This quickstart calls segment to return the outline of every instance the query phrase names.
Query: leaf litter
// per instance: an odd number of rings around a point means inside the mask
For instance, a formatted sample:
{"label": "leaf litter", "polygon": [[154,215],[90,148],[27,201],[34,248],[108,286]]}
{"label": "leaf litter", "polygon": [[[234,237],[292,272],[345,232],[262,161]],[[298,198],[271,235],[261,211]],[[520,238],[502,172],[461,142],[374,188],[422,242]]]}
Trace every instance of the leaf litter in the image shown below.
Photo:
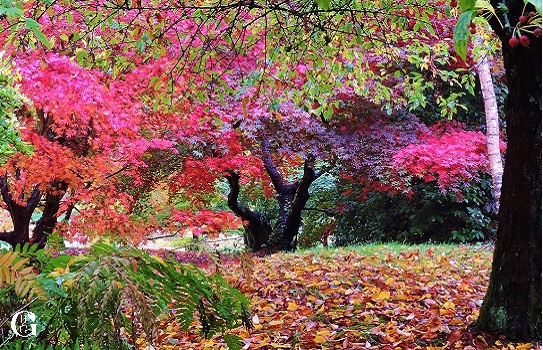
{"label": "leaf litter", "polygon": [[[399,250],[382,245],[369,251],[340,249],[294,253],[281,253],[260,257],[244,253],[241,258],[223,261],[222,269],[231,285],[241,290],[250,301],[254,327],[251,331],[239,328],[230,332],[244,339],[243,349],[429,349],[465,349],[469,350],[490,349],[541,349],[540,344],[507,342],[504,338],[476,332],[468,327],[476,319],[487,288],[493,248],[486,246],[431,246],[425,249],[405,246]],[[171,317],[159,324],[160,334],[155,349],[228,349],[221,335],[208,339],[201,338],[196,325],[187,334]]]}

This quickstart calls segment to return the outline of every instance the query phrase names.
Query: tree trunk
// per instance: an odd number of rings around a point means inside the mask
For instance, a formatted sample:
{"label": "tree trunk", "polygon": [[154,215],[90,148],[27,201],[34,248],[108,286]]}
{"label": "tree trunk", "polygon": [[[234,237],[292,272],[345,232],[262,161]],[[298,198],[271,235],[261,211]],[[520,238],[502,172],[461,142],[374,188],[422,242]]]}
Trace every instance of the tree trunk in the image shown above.
{"label": "tree trunk", "polygon": [[0,234],[0,240],[3,240],[9,243],[14,247],[18,244],[28,243],[30,240],[29,228],[31,217],[41,198],[41,193],[37,188],[33,190],[27,199],[24,205],[17,202],[10,192],[8,183],[7,176],[0,176],[0,191],[4,202],[11,217],[14,229],[12,232],[5,232]]}
{"label": "tree trunk", "polygon": [[278,251],[291,251],[296,249],[297,244],[296,239],[302,220],[301,214],[310,196],[309,187],[317,177],[314,168],[314,160],[310,157],[304,162],[304,172],[302,177],[299,181],[289,184],[285,183],[270,158],[264,160],[265,167],[276,189],[279,207],[279,216],[272,229],[270,222],[263,214],[238,204],[238,197],[240,190],[238,173],[231,171],[225,176],[230,186],[230,192],[228,196],[228,206],[234,213],[244,221],[245,234],[244,238],[248,247],[253,251],[265,250],[269,252]]}
{"label": "tree trunk", "polygon": [[287,218],[283,235],[286,242],[293,242],[292,246],[286,246],[286,248],[294,250],[296,246],[295,236],[296,238],[302,222],[302,212],[304,209],[306,204],[310,197],[309,190],[310,186],[316,178],[314,166],[314,158],[308,158],[304,164],[304,171],[302,179],[298,183],[296,194],[292,204],[290,213]]}
{"label": "tree trunk", "polygon": [[[493,28],[501,39],[509,93],[506,105],[505,115],[508,144],[504,169],[497,238],[489,286],[475,327],[479,329],[505,335],[512,339],[523,341],[541,341],[542,291],[541,287],[542,259],[542,233],[541,150],[542,146],[541,79],[542,70],[541,49],[541,38],[529,37],[531,43],[529,47],[518,46],[514,48],[507,44],[512,34],[493,22]],[[507,15],[512,24],[516,24],[524,6],[523,0],[507,2],[508,10]],[[530,4],[525,11],[533,11]]]}
{"label": "tree trunk", "polygon": [[7,176],[0,176],[0,191],[4,202],[11,217],[14,229],[13,231],[9,232],[0,233],[0,239],[9,243],[14,247],[18,244],[33,243],[39,244],[40,247],[44,247],[47,241],[47,237],[53,232],[57,222],[57,216],[61,201],[66,191],[67,187],[66,183],[54,183],[55,193],[47,193],[45,197],[45,205],[40,218],[37,223],[30,237],[30,223],[32,215],[36,209],[42,198],[42,192],[36,188],[31,193],[24,204],[18,203],[9,191]]}
{"label": "tree trunk", "polygon": [[53,233],[58,221],[57,217],[61,201],[65,194],[68,187],[66,183],[59,183],[54,185],[57,189],[56,193],[48,193],[45,198],[45,205],[40,218],[37,222],[32,234],[32,243],[38,244],[40,248],[44,247],[47,241],[48,236]]}
{"label": "tree trunk", "polygon": [[228,207],[233,211],[236,216],[240,217],[243,221],[243,225],[245,230],[244,241],[249,249],[254,252],[260,251],[265,248],[271,233],[272,229],[270,222],[264,215],[257,211],[253,211],[246,207],[238,205],[238,198],[240,190],[239,181],[240,175],[232,170],[228,175],[225,176],[230,186],[230,192],[228,196]]}
{"label": "tree trunk", "polygon": [[[486,53],[483,53],[477,61],[476,65],[485,107],[486,123],[486,135],[487,151],[490,165],[493,187],[493,192],[496,210],[499,209],[499,205],[502,183],[503,167],[500,149],[500,137],[499,118],[497,102],[494,90],[494,87]],[[476,45],[480,46],[484,46],[484,39],[478,35],[476,38]]]}

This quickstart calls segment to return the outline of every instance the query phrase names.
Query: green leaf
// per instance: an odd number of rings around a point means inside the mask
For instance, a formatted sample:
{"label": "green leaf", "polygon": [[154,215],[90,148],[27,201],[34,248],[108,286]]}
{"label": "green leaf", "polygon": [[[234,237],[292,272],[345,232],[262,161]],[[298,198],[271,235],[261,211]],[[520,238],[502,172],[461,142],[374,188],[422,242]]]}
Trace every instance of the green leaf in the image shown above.
{"label": "green leaf", "polygon": [[324,10],[330,10],[331,6],[331,0],[315,0],[318,6]]}
{"label": "green leaf", "polygon": [[28,29],[39,28],[40,24],[38,22],[31,18],[25,18],[25,27]]}
{"label": "green leaf", "polygon": [[468,27],[472,19],[476,15],[476,11],[471,11],[464,12],[459,18],[455,26],[453,34],[454,47],[456,52],[464,61],[466,60],[468,41],[469,41],[470,31]]}
{"label": "green leaf", "polygon": [[47,37],[43,34],[39,28],[40,24],[36,21],[33,19],[29,18],[25,18],[25,26],[26,28],[31,30],[42,43],[44,45],[48,48],[51,48],[52,46]]}
{"label": "green leaf", "polygon": [[0,8],[0,13],[4,13],[9,17],[18,17],[23,16],[23,11],[20,9],[16,7],[13,7],[9,8]]}
{"label": "green leaf", "polygon": [[241,349],[243,344],[244,344],[242,339],[238,336],[229,334],[225,334],[224,336],[224,340],[230,350],[239,350]]}
{"label": "green leaf", "polygon": [[541,15],[542,15],[542,1],[540,0],[524,0],[525,3],[531,3],[535,8],[537,12]]}
{"label": "green leaf", "polygon": [[460,5],[461,9],[465,12],[474,9],[476,4],[476,0],[460,0]]}

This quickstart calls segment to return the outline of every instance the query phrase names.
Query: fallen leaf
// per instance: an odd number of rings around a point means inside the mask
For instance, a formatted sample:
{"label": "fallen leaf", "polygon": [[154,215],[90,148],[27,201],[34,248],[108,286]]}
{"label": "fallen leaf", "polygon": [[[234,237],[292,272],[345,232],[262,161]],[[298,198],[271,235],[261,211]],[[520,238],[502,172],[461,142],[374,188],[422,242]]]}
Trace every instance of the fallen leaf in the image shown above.
{"label": "fallen leaf", "polygon": [[314,338],[314,342],[318,344],[322,344],[326,342],[327,341],[323,336],[319,335],[318,335]]}
{"label": "fallen leaf", "polygon": [[297,304],[293,302],[289,302],[288,305],[287,310],[292,311],[294,311],[298,309],[298,305]]}

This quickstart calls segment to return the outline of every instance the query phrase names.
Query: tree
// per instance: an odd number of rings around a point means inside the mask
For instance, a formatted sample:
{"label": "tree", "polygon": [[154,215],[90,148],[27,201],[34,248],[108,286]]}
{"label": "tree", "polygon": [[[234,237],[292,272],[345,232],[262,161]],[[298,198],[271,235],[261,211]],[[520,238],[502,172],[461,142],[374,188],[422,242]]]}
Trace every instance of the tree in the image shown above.
{"label": "tree", "polygon": [[[13,221],[13,231],[1,237],[13,244],[31,242],[43,245],[56,227],[60,215],[73,209],[77,202],[85,203],[87,211],[94,214],[100,213],[104,221],[95,227],[106,233],[114,222],[117,232],[123,234],[119,228],[124,226],[130,237],[138,239],[134,225],[130,225],[129,213],[134,198],[126,193],[121,196],[117,190],[119,175],[130,176],[141,165],[147,151],[172,147],[171,142],[148,129],[143,133],[145,116],[136,97],[138,84],[130,83],[126,85],[119,81],[110,81],[107,89],[101,81],[100,73],[94,70],[85,70],[65,56],[54,54],[39,55],[35,52],[30,55],[23,55],[16,61],[21,75],[20,88],[30,100],[15,112],[20,122],[25,128],[21,130],[23,138],[35,147],[32,154],[17,153],[6,161],[0,175],[0,192]],[[40,217],[37,221],[31,235],[29,223],[33,214],[40,207]],[[72,236],[78,232],[77,225],[71,225]],[[85,216],[79,216],[78,221],[85,226]],[[151,226],[143,225],[143,231],[149,230]],[[134,123],[142,123],[141,127]]]}
{"label": "tree", "polygon": [[[499,224],[489,287],[475,326],[479,329],[506,335],[511,338],[525,340],[541,340],[542,291],[541,286],[542,271],[541,264],[542,223],[541,210],[541,165],[541,113],[542,107],[541,86],[541,1],[512,1],[506,2],[490,1],[491,7],[479,9],[472,2],[460,1],[464,12],[459,19],[456,29],[459,39],[465,31],[466,24],[481,11],[488,20],[501,43],[509,93],[506,101],[505,118],[508,144],[503,176],[502,192],[500,201]],[[456,43],[461,52],[462,43]]]}
{"label": "tree", "polygon": [[[120,61],[114,57],[117,44],[133,40],[141,53],[152,47],[149,52],[172,54],[181,52],[189,59],[180,64],[179,58],[173,66],[179,72],[188,66],[190,72],[200,71],[206,88],[220,86],[224,82],[218,72],[231,64],[239,66],[238,54],[249,52],[248,48],[260,47],[267,54],[256,61],[264,68],[247,79],[259,93],[271,93],[286,86],[297,71],[290,65],[279,69],[275,63],[287,53],[308,52],[307,61],[311,69],[306,90],[294,89],[287,96],[312,113],[329,119],[333,114],[337,86],[363,96],[373,95],[378,100],[397,101],[397,94],[385,84],[374,84],[376,61],[367,61],[372,69],[364,69],[358,54],[360,49],[369,51],[377,58],[394,61],[395,57],[405,55],[405,47],[399,48],[392,43],[418,48],[419,64],[429,74],[437,74],[433,64],[436,58],[422,49],[428,42],[447,37],[441,30],[437,36],[434,26],[450,8],[439,0],[434,8],[425,1],[398,1],[354,2],[330,1],[269,3],[264,1],[235,2],[212,6],[204,4],[158,6],[137,1],[129,6],[106,2],[101,6],[85,9],[86,3],[61,2],[71,10],[50,11],[37,2],[34,14],[44,22],[61,15],[68,23],[74,13],[85,19],[83,29],[58,35],[51,31],[44,33],[53,38],[58,37],[56,44],[68,37],[67,49],[89,65],[102,64],[117,73],[139,59],[120,55]],[[481,9],[483,14],[491,15],[489,21],[502,44],[509,94],[506,110],[507,134],[509,143],[503,181],[498,239],[490,286],[478,323],[481,328],[521,338],[540,338],[541,290],[541,99],[541,7],[539,1],[531,0],[527,5],[521,0],[482,2],[483,8],[477,8],[474,0],[461,0],[460,4],[464,12],[459,18],[454,37],[459,55],[465,59],[469,37],[469,24]],[[15,33],[23,33],[16,38],[19,44],[26,42],[36,45],[36,40],[26,35],[28,31],[36,32],[36,23],[23,20],[10,14]],[[115,28],[111,36],[93,35],[82,44],[81,33],[106,28]],[[410,82],[421,82],[415,76],[405,84],[416,88],[410,96],[420,97],[425,89]],[[164,29],[175,23],[183,23],[185,29],[168,36]],[[95,48],[104,49],[113,39],[116,44],[96,56]],[[401,78],[402,71],[397,75],[385,75],[381,81]],[[197,89],[196,97],[205,97],[204,89]],[[188,84],[184,87],[189,90],[204,84]],[[188,48],[178,43],[199,43]],[[454,97],[444,100],[445,110]],[[332,67],[324,75],[320,69],[327,66]],[[111,16],[119,16],[119,21],[110,21]],[[337,46],[342,48],[341,54],[337,55]],[[390,31],[400,27],[400,32]],[[147,58],[155,57],[148,53]]]}
{"label": "tree", "polygon": [[[435,31],[444,32],[448,26],[423,12],[422,3],[412,2],[400,5],[371,3],[342,8],[342,12],[354,11],[355,27],[347,25],[341,18],[330,18],[326,25],[318,26],[323,19],[318,6],[300,7],[295,4],[268,5],[235,3],[222,7],[172,5],[135,3],[125,7],[105,1],[100,9],[68,1],[61,1],[50,7],[40,2],[28,4],[24,12],[19,8],[6,9],[5,21],[13,30],[5,42],[16,44],[9,49],[13,56],[26,55],[26,47],[35,52],[52,50],[75,59],[79,65],[90,69],[89,81],[97,82],[93,91],[105,100],[115,98],[156,110],[149,113],[137,108],[131,112],[138,117],[121,122],[137,129],[138,118],[149,115],[170,120],[180,116],[201,133],[203,128],[197,118],[229,119],[222,114],[209,113],[224,96],[235,90],[246,89],[243,98],[236,101],[238,108],[226,112],[246,116],[247,101],[257,98],[256,115],[271,112],[285,101],[294,100],[308,122],[313,115],[326,119],[330,117],[342,99],[335,98],[337,94],[373,96],[391,112],[394,104],[406,106],[407,96],[413,95],[418,104],[424,105],[424,94],[417,93],[434,86],[416,74],[407,81],[402,81],[407,68],[395,69],[396,59],[410,53],[408,60],[435,77],[458,84],[465,83],[454,74],[443,74],[432,65],[445,62],[449,52],[446,45],[435,46],[432,56],[425,47],[428,42],[436,43]],[[265,128],[245,130],[253,146],[247,148],[259,158],[281,200],[280,213],[286,213],[293,204],[297,184],[281,178],[268,146]],[[98,209],[88,207],[76,217],[70,216],[74,227],[91,219],[85,213],[106,218],[118,217],[99,224],[102,234],[122,226],[128,232],[130,207],[135,199],[133,191],[115,199],[103,200]],[[59,204],[70,193],[67,214],[82,195],[77,188],[97,182],[80,178],[79,184],[69,187],[65,178],[54,186],[55,195],[48,196],[47,219],[35,229],[52,231],[63,207]],[[71,127],[74,120],[57,114],[62,113],[58,99],[51,108],[37,88],[30,91],[44,127],[41,133],[51,135],[55,142],[67,140],[48,128],[59,128],[56,120]],[[206,151],[213,139],[223,143],[228,133],[219,131],[221,121],[210,132],[223,136],[198,136],[194,133],[174,142],[194,152]],[[30,206],[11,211],[25,213],[17,220],[17,236],[27,241],[29,216],[35,209],[33,200]],[[122,176],[127,171],[137,185],[141,178],[134,169],[146,161],[132,157],[130,164],[114,160]],[[294,214],[288,218],[282,214],[277,227],[288,226],[289,233],[284,247],[289,247],[301,214]],[[91,108],[103,114],[116,108],[113,104],[103,108],[94,107],[91,99],[90,107],[74,101],[73,106],[84,108],[85,122],[99,123],[89,117]],[[293,47],[309,52],[306,60],[298,58],[286,65],[276,54],[292,57]],[[125,139],[125,143],[150,142],[149,130],[142,130],[146,135],[135,133]],[[307,161],[305,169],[313,168],[313,155],[298,148],[292,151]],[[433,24],[417,38],[411,38],[405,32],[422,28],[422,23],[431,20]],[[354,36],[346,40],[328,35],[338,27]],[[391,32],[384,31],[379,22],[388,16],[392,17],[390,24],[395,30]],[[403,44],[407,49],[394,49],[388,40],[411,41]],[[284,24],[284,12],[295,13],[293,25]],[[338,53],[332,45],[332,39],[347,46],[344,52]],[[119,186],[111,184],[101,186],[106,192],[115,193]],[[331,70],[322,70],[323,58],[334,62]],[[353,52],[366,49],[367,60],[360,60]],[[270,55],[268,41],[279,45],[279,51]],[[106,159],[102,163],[111,165],[110,150],[104,148]],[[71,136],[83,132],[83,139],[88,131],[75,129],[67,131]],[[362,27],[369,19],[375,26],[368,32]],[[295,36],[302,37],[313,35],[312,39],[296,42]],[[112,209],[122,197],[122,211]],[[150,155],[141,148],[133,154],[144,156]],[[423,60],[416,60],[421,49],[427,57]],[[35,195],[38,202],[46,194],[43,190]],[[168,112],[155,113],[169,103]],[[244,22],[253,25],[254,29],[247,32]],[[134,76],[150,77],[136,83]],[[375,49],[370,51],[369,41],[374,39]],[[27,177],[14,174],[15,182]],[[187,59],[179,60],[179,52],[184,52]],[[84,187],[88,202],[91,189]],[[239,162],[244,158],[238,152],[235,156]],[[361,66],[370,61],[369,71]],[[131,79],[133,86],[120,83]],[[236,170],[240,164],[222,170]],[[266,18],[270,19],[274,26],[267,26]],[[292,41],[284,33],[293,33]],[[392,73],[381,76],[383,69]],[[40,24],[25,15],[36,17]],[[369,77],[359,73],[370,71]],[[112,135],[96,135],[98,139]],[[167,71],[173,72],[166,80]],[[84,115],[80,110],[74,116]],[[27,183],[27,191],[33,186]],[[113,89],[117,95],[108,92]]]}
{"label": "tree", "polygon": [[[492,177],[494,198],[495,198],[496,208],[499,208],[499,203],[501,191],[503,169],[503,165],[500,144],[500,126],[497,102],[494,90],[494,86],[488,61],[487,53],[483,52],[477,60],[476,65],[477,72],[481,86],[485,109],[486,133],[488,156],[490,164],[490,169]],[[484,46],[484,39],[480,36],[476,36],[476,44],[479,48]]]}

